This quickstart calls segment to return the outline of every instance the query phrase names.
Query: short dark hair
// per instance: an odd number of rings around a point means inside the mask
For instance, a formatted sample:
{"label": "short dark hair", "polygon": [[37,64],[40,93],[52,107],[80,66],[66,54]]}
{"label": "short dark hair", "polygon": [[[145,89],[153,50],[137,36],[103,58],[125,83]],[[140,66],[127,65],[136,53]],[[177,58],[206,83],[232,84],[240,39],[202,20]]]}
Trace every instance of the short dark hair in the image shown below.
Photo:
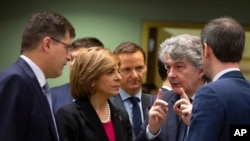
{"label": "short dark hair", "polygon": [[104,47],[104,45],[98,38],[94,37],[83,37],[85,38],[80,38],[75,40],[74,42],[73,40],[72,47],[74,49],[83,47],[87,48],[92,47]]}
{"label": "short dark hair", "polygon": [[159,58],[157,64],[158,62],[158,72],[160,76],[162,81],[166,80],[168,76],[167,71],[165,67],[165,65]]}
{"label": "short dark hair", "polygon": [[213,51],[214,54],[217,58],[219,60],[222,62],[239,62],[242,58],[244,48],[245,44],[245,32],[243,28],[236,20],[231,17],[221,17],[219,18],[213,19],[206,24],[201,33],[201,41],[204,46],[204,42],[205,43],[210,46]]}
{"label": "short dark hair", "polygon": [[58,13],[52,12],[40,12],[32,15],[25,28],[22,37],[21,49],[21,53],[25,50],[29,49],[33,49],[37,43],[47,36],[57,38],[55,39],[60,39],[64,37],[68,31],[70,38],[74,38],[75,36],[75,30],[71,24],[65,17]]}
{"label": "short dark hair", "polygon": [[146,62],[146,58],[145,51],[141,48],[143,47],[141,47],[135,43],[127,41],[120,43],[115,49],[113,52],[116,54],[119,54],[117,55],[124,53],[133,53],[139,51],[141,52],[144,58],[144,62]]}

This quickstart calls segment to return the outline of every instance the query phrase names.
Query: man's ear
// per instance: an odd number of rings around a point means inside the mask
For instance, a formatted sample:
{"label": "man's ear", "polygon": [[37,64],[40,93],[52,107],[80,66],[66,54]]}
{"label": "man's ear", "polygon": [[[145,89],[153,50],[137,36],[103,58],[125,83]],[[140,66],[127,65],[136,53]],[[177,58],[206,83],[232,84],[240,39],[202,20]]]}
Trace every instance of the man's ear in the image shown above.
{"label": "man's ear", "polygon": [[200,68],[198,73],[198,75],[199,73],[198,78],[202,79],[205,74],[204,68]]}
{"label": "man's ear", "polygon": [[203,43],[203,56],[206,57],[208,56],[208,47],[207,43]]}
{"label": "man's ear", "polygon": [[210,46],[206,43],[204,43],[203,46],[203,57],[206,58],[210,56],[211,56],[211,55],[213,52]]}
{"label": "man's ear", "polygon": [[48,51],[50,48],[52,42],[50,38],[51,37],[45,37],[42,41],[42,48],[45,52],[49,52]]}

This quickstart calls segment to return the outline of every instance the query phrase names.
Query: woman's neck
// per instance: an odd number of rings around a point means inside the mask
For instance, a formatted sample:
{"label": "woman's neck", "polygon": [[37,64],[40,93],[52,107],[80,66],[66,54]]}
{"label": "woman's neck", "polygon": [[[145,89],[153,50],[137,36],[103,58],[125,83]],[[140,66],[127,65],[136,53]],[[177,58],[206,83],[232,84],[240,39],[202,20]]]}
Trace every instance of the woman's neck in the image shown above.
{"label": "woman's neck", "polygon": [[104,122],[108,122],[110,119],[111,112],[110,109],[109,104],[107,99],[103,99],[99,97],[92,96],[91,98],[90,96],[90,102],[94,108],[100,120],[104,123]]}

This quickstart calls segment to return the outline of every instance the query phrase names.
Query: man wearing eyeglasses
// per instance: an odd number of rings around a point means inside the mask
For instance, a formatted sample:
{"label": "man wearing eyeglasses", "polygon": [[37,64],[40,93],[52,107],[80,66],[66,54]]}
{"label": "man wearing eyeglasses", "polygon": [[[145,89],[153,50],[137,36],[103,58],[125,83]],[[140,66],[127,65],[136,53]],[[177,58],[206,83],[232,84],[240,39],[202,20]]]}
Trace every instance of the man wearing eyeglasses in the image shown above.
{"label": "man wearing eyeglasses", "polygon": [[27,141],[61,141],[61,134],[60,129],[55,120],[54,114],[52,110],[51,97],[46,80],[49,78],[55,78],[61,75],[64,67],[71,57],[69,51],[71,47],[71,39],[75,37],[75,30],[69,21],[60,14],[52,12],[42,12],[33,14],[26,26],[22,35],[21,54],[17,61],[2,71],[0,73],[0,140],[7,141],[16,141],[20,140]]}

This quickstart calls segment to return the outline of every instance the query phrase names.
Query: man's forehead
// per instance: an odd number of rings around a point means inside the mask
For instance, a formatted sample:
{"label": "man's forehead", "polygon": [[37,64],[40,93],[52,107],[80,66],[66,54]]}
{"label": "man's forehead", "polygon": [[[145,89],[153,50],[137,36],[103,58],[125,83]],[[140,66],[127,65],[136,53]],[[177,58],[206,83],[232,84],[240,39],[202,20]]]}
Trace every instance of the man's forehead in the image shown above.
{"label": "man's forehead", "polygon": [[139,65],[131,64],[120,64],[120,67],[123,68],[132,68],[143,67],[145,65],[143,64],[137,64]]}
{"label": "man's forehead", "polygon": [[169,64],[167,65],[172,64],[181,64],[179,63],[186,64],[191,64],[191,62],[186,58],[185,58],[174,60],[171,58],[167,58],[166,60],[166,64]]}

